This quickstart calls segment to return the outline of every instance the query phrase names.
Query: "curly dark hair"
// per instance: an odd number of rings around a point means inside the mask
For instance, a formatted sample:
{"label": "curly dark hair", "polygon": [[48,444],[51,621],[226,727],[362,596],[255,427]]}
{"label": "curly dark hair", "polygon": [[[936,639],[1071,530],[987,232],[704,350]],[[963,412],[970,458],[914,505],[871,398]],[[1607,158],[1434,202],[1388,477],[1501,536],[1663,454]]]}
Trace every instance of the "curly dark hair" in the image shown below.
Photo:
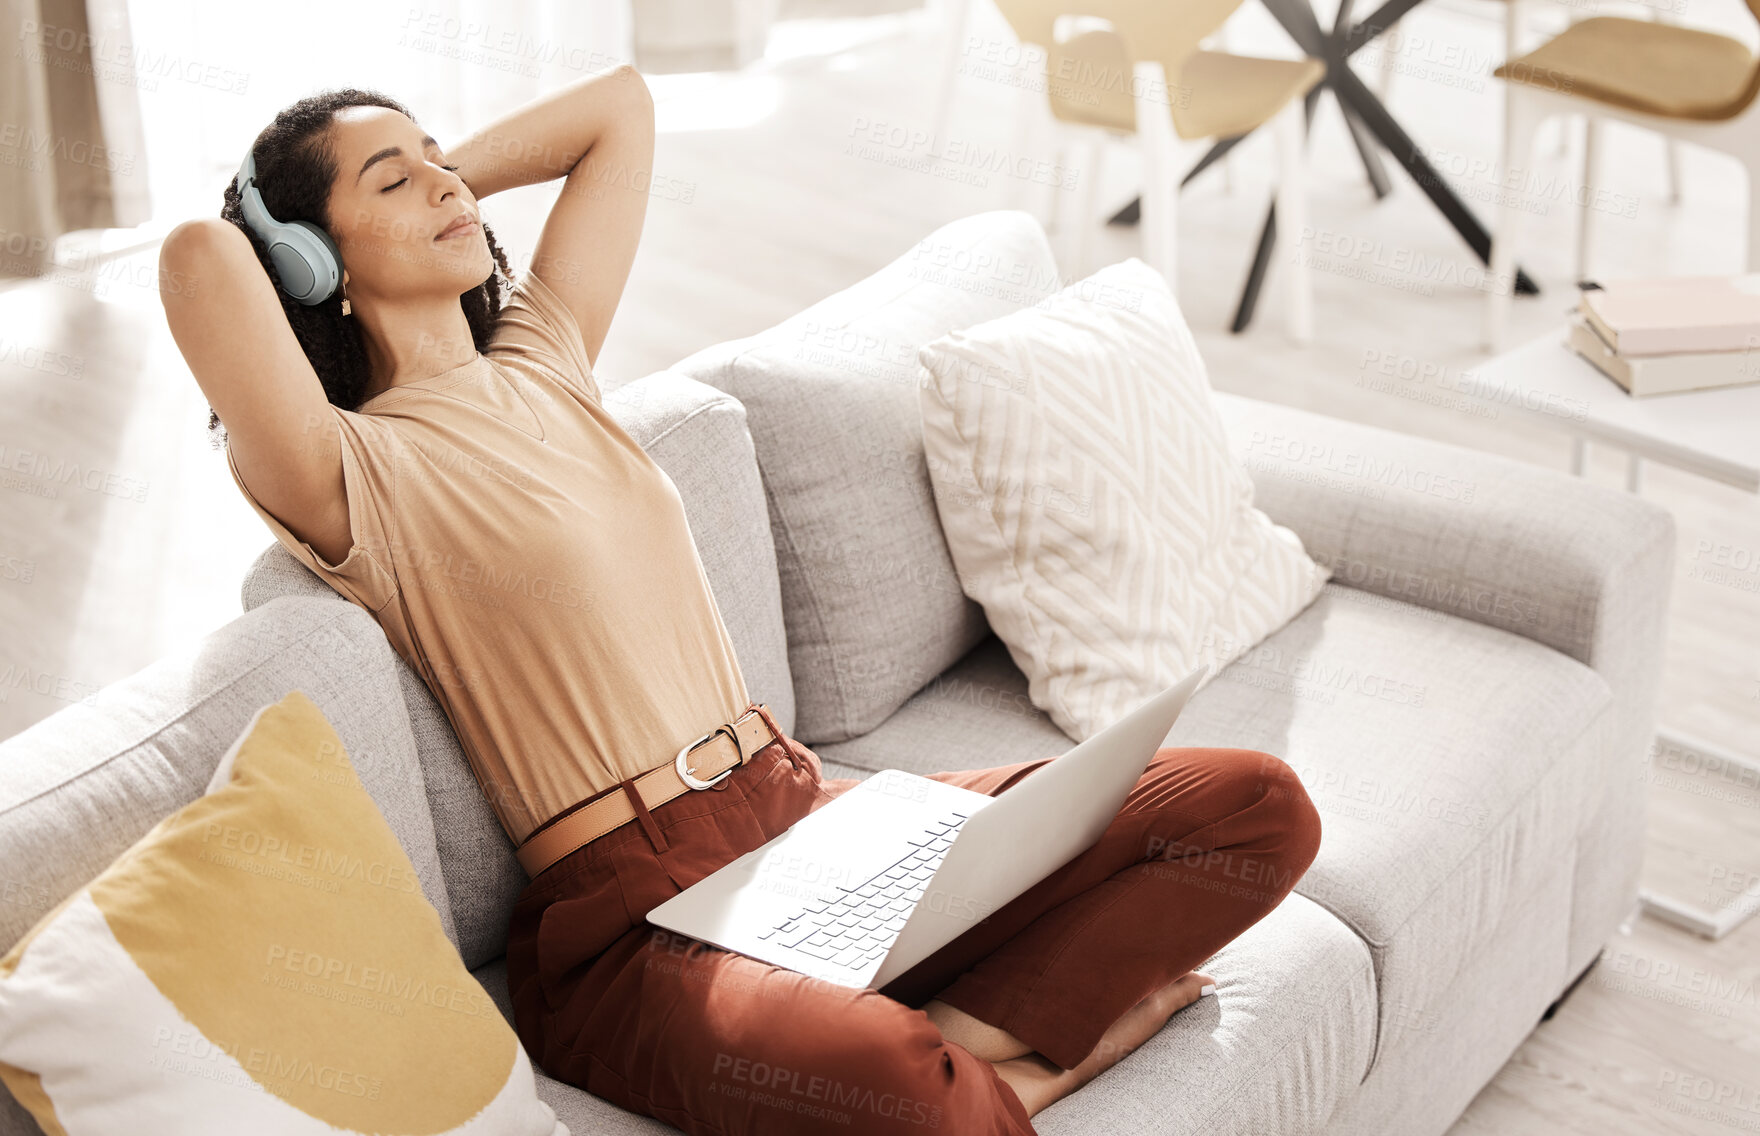
{"label": "curly dark hair", "polygon": [[[378,92],[350,87],[325,90],[301,99],[279,112],[252,144],[258,187],[268,212],[279,221],[309,221],[332,233],[327,203],[339,164],[330,138],[334,113],[351,106],[379,106],[413,117],[402,104]],[[341,290],[319,304],[307,306],[281,292],[278,274],[263,242],[245,223],[236,180],[226,185],[221,217],[244,231],[270,279],[297,340],[320,379],[330,403],[352,411],[364,401],[370,370],[363,332],[355,320],[341,313]],[[511,290],[514,275],[486,220],[481,229],[498,267],[482,284],[461,294],[460,301],[478,352],[486,352],[500,316],[504,285]],[[225,430],[211,406],[208,427],[213,447],[225,445]]]}

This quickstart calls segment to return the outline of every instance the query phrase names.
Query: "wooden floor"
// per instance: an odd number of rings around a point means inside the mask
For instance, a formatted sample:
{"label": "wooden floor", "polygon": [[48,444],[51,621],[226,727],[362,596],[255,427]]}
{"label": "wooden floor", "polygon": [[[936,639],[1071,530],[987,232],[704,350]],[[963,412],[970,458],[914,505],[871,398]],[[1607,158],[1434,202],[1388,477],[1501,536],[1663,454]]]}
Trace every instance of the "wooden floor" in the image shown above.
{"label": "wooden floor", "polygon": [[[236,618],[241,574],[270,539],[205,441],[206,406],[162,325],[151,247],[0,292],[0,737],[14,732]],[[1030,201],[1034,185],[977,166],[923,166],[935,41],[914,13],[863,24],[870,41],[745,76],[651,80],[660,105],[657,171],[688,191],[654,196],[630,285],[598,367],[610,389],[722,340],[754,333],[874,271],[945,220]],[[1301,244],[1315,271],[1318,340],[1299,350],[1282,338],[1276,268],[1256,325],[1239,337],[1226,330],[1268,194],[1269,139],[1244,143],[1226,183],[1220,168],[1193,183],[1182,200],[1179,293],[1216,387],[1565,468],[1566,441],[1509,416],[1482,417],[1450,405],[1444,383],[1376,383],[1374,362],[1454,377],[1480,366],[1478,264],[1402,173],[1385,201],[1371,196],[1333,103],[1324,99],[1312,134],[1311,230]],[[1457,1124],[1455,1133],[1717,1133],[1760,1129],[1760,919],[1715,945],[1644,918],[1608,944],[1608,957],[1553,1021],[1538,1028]],[[1760,591],[1703,570],[1723,546],[1760,561],[1760,500],[1663,469],[1651,471],[1644,493],[1675,512],[1680,532],[1663,697],[1667,722],[1720,743],[1760,749]],[[1488,73],[1502,55],[1501,4],[1432,0],[1406,19],[1407,43],[1394,56],[1393,108],[1476,210],[1488,218],[1503,180],[1495,168],[1501,95]],[[1597,274],[1728,272],[1740,269],[1746,182],[1733,162],[1686,150],[1683,203],[1666,203],[1661,143],[1644,135],[1610,130],[1600,194]],[[1737,900],[1760,872],[1760,792],[1669,776],[1654,784],[1645,882],[1710,904]],[[1514,306],[1518,333],[1541,335],[1569,308],[1578,140],[1563,152],[1544,142],[1532,173],[1544,190],[1525,263],[1545,292]],[[967,143],[1008,143],[1019,87],[980,66],[989,41],[1013,42],[996,20],[978,28],[951,135]],[[493,197],[484,212],[518,267],[528,256],[555,185]],[[1135,154],[1118,146],[1099,170],[1107,214],[1135,192]],[[1138,252],[1133,229],[1096,230],[1086,272]],[[1283,50],[1263,14],[1243,10],[1236,50]],[[1613,454],[1596,454],[1591,476],[1617,486],[1624,469]],[[1736,4],[1728,26],[1751,40],[1752,24]]]}

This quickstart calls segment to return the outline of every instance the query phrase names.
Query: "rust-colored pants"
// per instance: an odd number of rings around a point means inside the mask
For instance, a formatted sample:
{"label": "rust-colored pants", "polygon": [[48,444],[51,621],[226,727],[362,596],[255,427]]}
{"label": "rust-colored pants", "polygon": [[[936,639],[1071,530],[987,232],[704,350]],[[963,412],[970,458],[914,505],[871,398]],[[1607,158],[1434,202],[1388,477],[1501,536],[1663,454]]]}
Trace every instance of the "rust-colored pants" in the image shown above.
{"label": "rust-colored pants", "polygon": [[[686,792],[628,823],[557,861],[531,881],[517,902],[510,923],[506,963],[518,1035],[542,1070],[631,1111],[654,1116],[690,1134],[895,1133],[1018,1136],[1035,1132],[1022,1103],[989,1063],[945,1038],[919,1007],[933,996],[1015,1036],[1063,1069],[1077,1065],[1118,1018],[1143,997],[1200,965],[1281,902],[1318,852],[1320,821],[1296,775],[1277,757],[1249,750],[1161,748],[1098,843],[877,992],[832,984],[646,924],[645,912],[859,783],[824,779],[816,754],[789,738],[797,753],[772,742],[712,789]],[[938,780],[995,796],[1051,759],[930,775]]]}

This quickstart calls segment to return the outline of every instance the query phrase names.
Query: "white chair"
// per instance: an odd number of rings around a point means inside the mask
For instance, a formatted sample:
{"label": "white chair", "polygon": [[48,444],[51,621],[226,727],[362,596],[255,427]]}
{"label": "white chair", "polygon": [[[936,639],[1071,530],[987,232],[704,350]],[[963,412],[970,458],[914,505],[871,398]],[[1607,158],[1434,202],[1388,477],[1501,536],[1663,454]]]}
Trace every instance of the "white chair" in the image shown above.
{"label": "white chair", "polygon": [[[1018,153],[1045,153],[1041,133],[1049,129],[1057,156],[1054,169],[1076,171],[1076,193],[1054,190],[1051,228],[1058,238],[1063,271],[1074,278],[1085,274],[1088,236],[1100,222],[1097,197],[1105,143],[1135,138],[1143,151],[1141,231],[1144,260],[1159,270],[1177,292],[1177,205],[1182,169],[1177,161],[1180,141],[1229,138],[1272,124],[1278,153],[1277,220],[1288,253],[1283,265],[1288,333],[1299,344],[1312,339],[1311,283],[1298,244],[1306,225],[1304,96],[1325,74],[1320,61],[1260,58],[1200,49],[1200,42],[1219,28],[1242,0],[998,0],[998,7],[1022,43],[1039,46],[1045,51],[1045,111],[1021,115]],[[963,34],[963,14],[944,25],[954,52]],[[937,138],[945,135],[945,111],[938,111]],[[1088,25],[1066,35],[1059,24]],[[943,0],[961,11],[961,0]]]}
{"label": "white chair", "polygon": [[[942,155],[944,142],[949,138],[948,129],[958,85],[961,58],[967,47],[965,37],[973,6],[982,0],[928,0],[926,8],[931,20],[939,26],[942,48],[932,115],[932,152]],[[1229,49],[1227,20],[1202,44],[1225,51]],[[1232,191],[1234,180],[1234,156],[1232,150],[1220,159],[1225,190]],[[1506,0],[1513,5],[1517,0]]]}
{"label": "white chair", "polygon": [[[1582,114],[1589,118],[1585,189],[1595,181],[1594,160],[1600,123],[1609,119],[1633,124],[1678,141],[1705,146],[1732,155],[1744,164],[1750,176],[1746,270],[1760,270],[1760,196],[1754,179],[1760,175],[1760,64],[1742,42],[1714,33],[1662,23],[1618,17],[1595,17],[1577,23],[1528,54],[1506,61],[1494,74],[1507,82],[1503,169],[1528,168],[1537,129],[1548,117]],[[1519,192],[1503,196],[1491,251],[1484,333],[1486,349],[1500,351],[1506,335],[1513,276],[1526,215]],[[1594,195],[1585,191],[1578,236],[1578,272],[1588,276]],[[1750,12],[1760,21],[1760,0],[1747,0]]]}
{"label": "white chair", "polygon": [[[1490,0],[1501,12],[1505,43],[1505,58],[1514,59],[1521,55],[1527,17],[1540,7],[1536,0]],[[1380,50],[1379,95],[1385,103],[1389,97],[1396,71],[1402,24],[1397,20],[1383,32],[1376,42]],[[1680,201],[1678,146],[1672,138],[1665,142],[1665,173],[1668,198],[1672,204]],[[1595,159],[1593,149],[1598,140],[1592,126],[1585,139],[1584,171],[1592,170]],[[1557,153],[1562,156],[1567,152],[1570,119],[1558,123]],[[1667,16],[1660,10],[1651,7],[1640,0],[1634,0],[1642,16],[1667,23]],[[1573,9],[1566,17],[1573,21],[1578,17]]]}

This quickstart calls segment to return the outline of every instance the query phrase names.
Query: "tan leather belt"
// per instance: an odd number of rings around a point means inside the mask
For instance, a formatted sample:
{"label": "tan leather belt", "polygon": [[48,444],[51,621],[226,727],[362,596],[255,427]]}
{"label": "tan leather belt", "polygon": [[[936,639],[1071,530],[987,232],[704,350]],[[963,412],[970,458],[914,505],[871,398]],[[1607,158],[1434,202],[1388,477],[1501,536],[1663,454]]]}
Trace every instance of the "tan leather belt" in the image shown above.
{"label": "tan leather belt", "polygon": [[[710,788],[772,742],[781,742],[790,751],[764,703],[755,703],[740,716],[682,747],[672,762],[636,776],[631,782],[649,811],[689,790]],[[621,786],[548,820],[526,837],[516,850],[516,856],[529,877],[534,877],[565,855],[637,817],[635,807]]]}

